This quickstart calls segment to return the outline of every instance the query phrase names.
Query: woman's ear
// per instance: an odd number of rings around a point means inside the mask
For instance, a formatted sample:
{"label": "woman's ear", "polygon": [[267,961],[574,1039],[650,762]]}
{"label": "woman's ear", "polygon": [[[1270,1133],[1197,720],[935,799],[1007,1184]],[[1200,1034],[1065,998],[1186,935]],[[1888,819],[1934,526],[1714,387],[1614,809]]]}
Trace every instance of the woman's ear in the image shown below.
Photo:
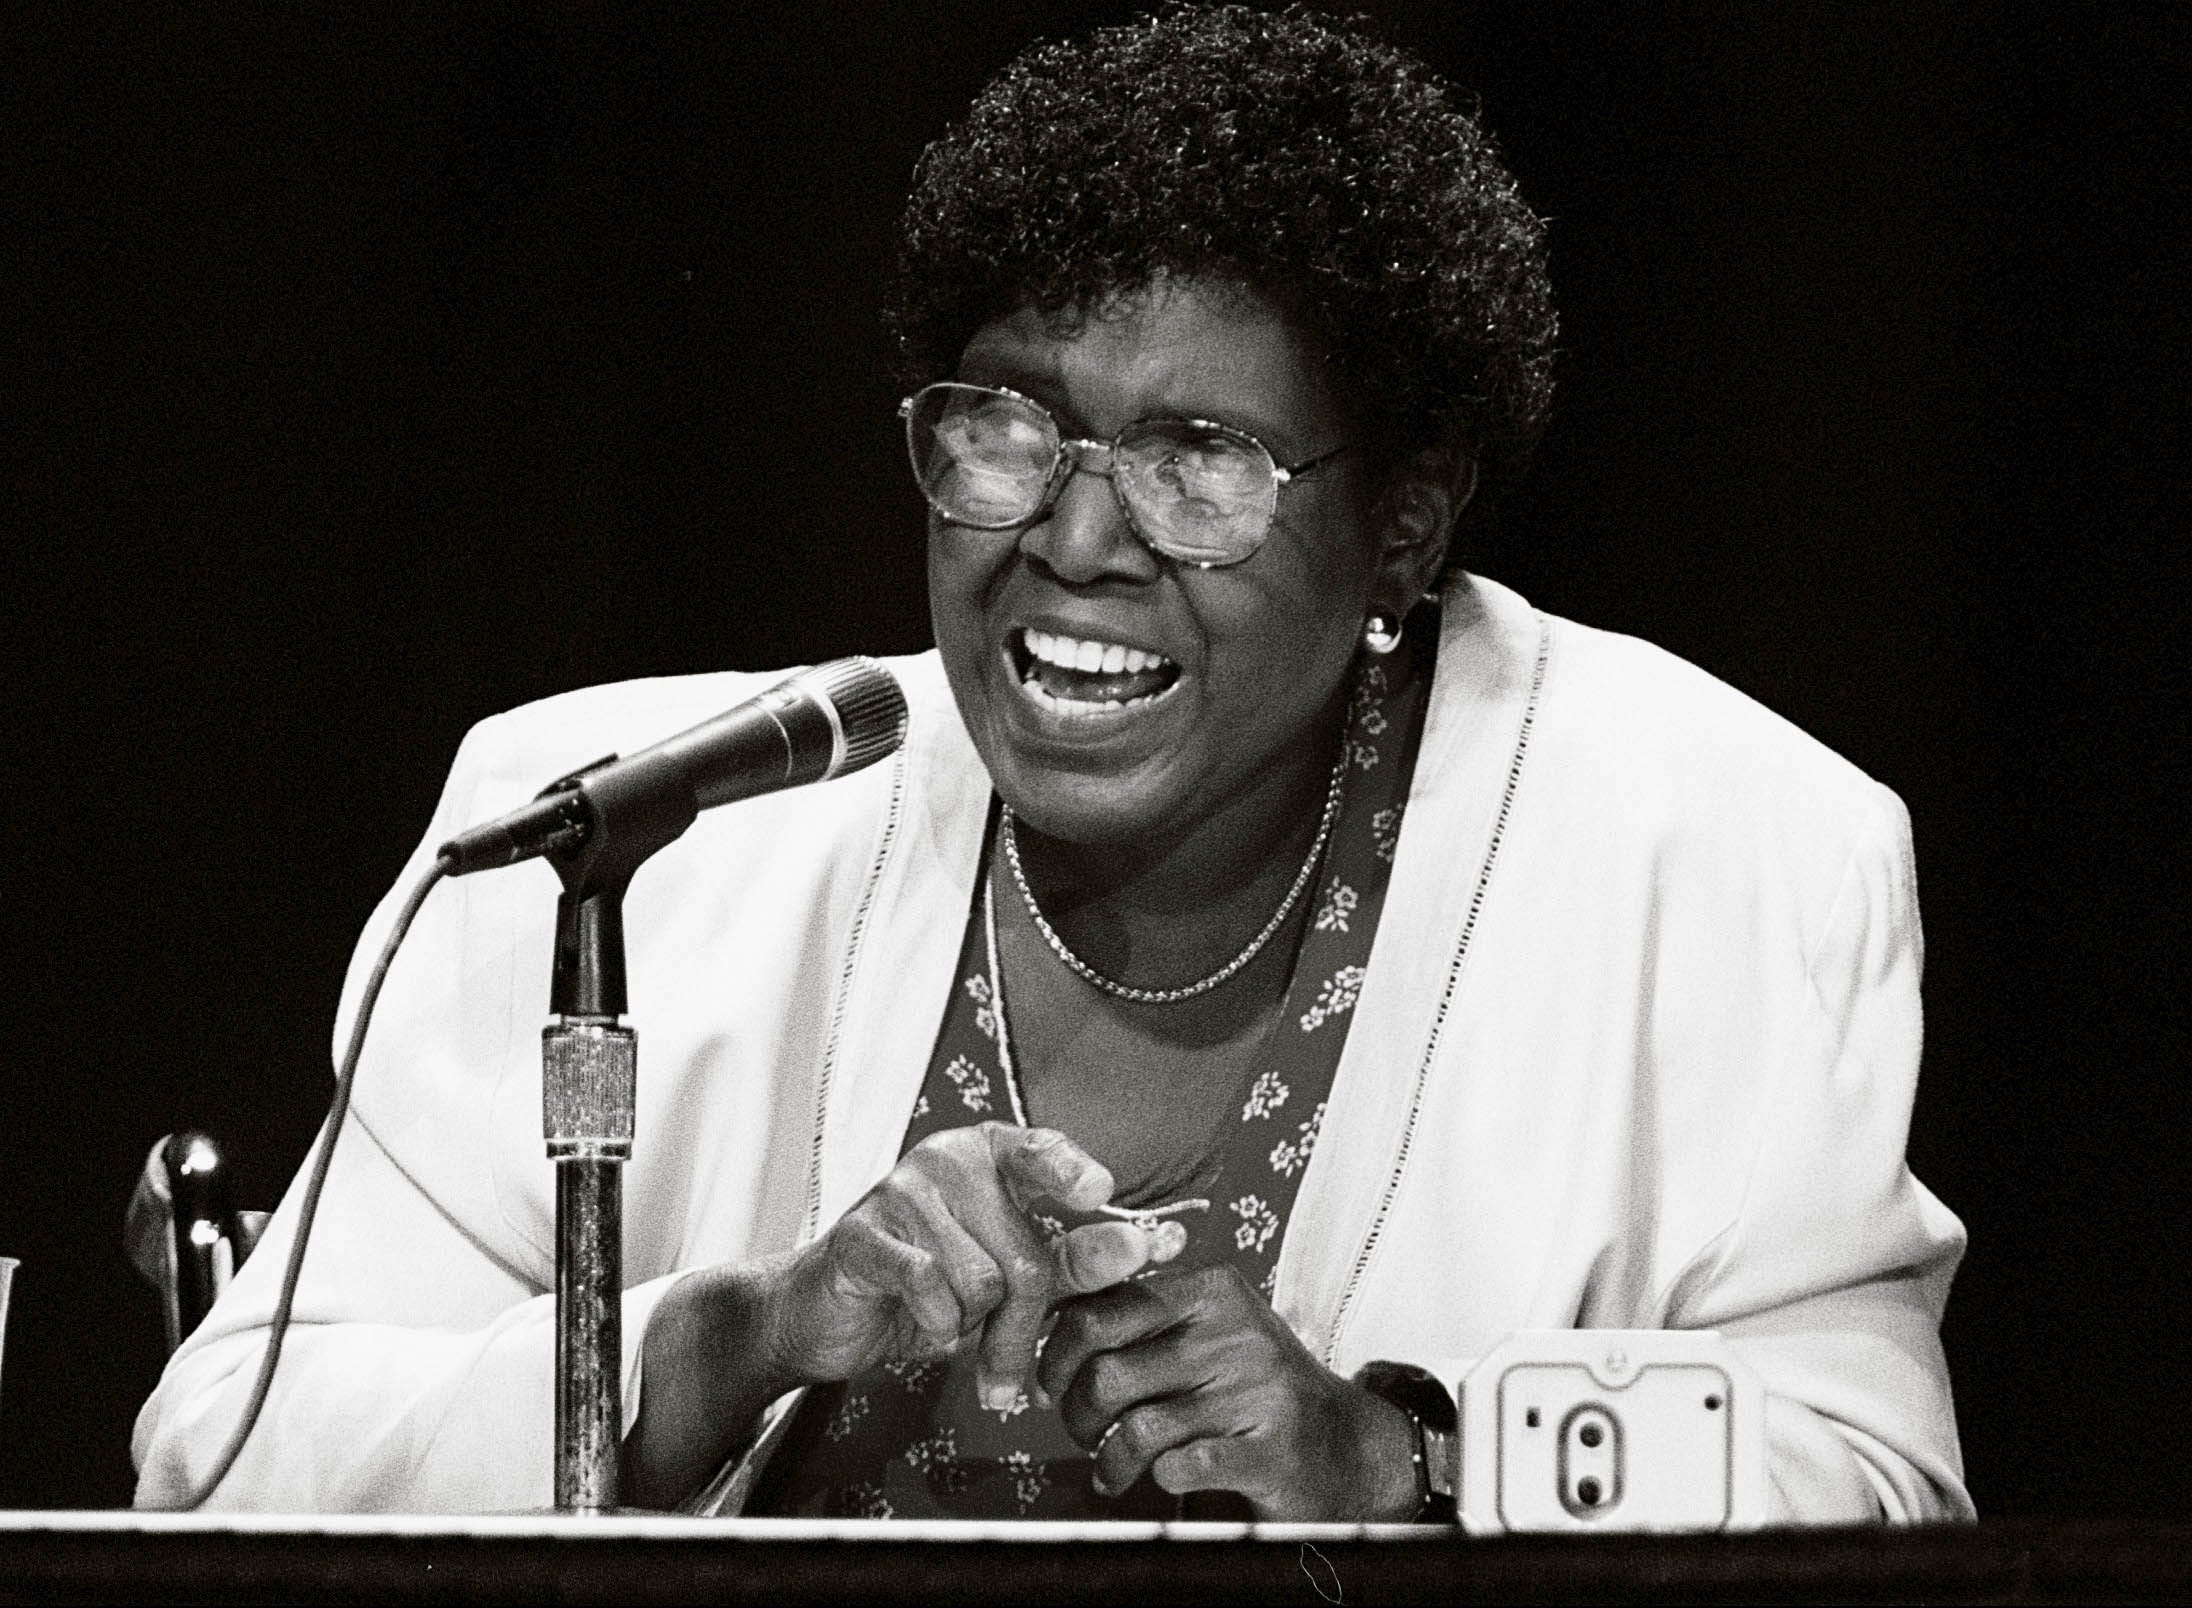
{"label": "woman's ear", "polygon": [[1434,585],[1446,559],[1455,525],[1474,492],[1477,478],[1476,461],[1457,442],[1428,447],[1397,472],[1380,501],[1382,545],[1372,591],[1372,603],[1401,617]]}

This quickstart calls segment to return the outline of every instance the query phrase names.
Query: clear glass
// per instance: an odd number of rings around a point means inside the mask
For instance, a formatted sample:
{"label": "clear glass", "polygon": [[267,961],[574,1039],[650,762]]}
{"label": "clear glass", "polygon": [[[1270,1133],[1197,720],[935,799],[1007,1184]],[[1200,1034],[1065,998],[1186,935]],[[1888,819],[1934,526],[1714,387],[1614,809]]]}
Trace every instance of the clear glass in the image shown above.
{"label": "clear glass", "polygon": [[1256,438],[1211,421],[1154,418],[1131,424],[1110,443],[1065,438],[1047,409],[1011,390],[945,382],[927,387],[901,404],[914,476],[929,504],[948,521],[978,529],[1002,530],[1032,521],[1053,501],[1075,463],[1109,478],[1121,508],[1141,539],[1160,553],[1206,568],[1236,563],[1253,555],[1267,535],[1280,486],[1345,449],[1344,444],[1293,468],[1281,468]]}

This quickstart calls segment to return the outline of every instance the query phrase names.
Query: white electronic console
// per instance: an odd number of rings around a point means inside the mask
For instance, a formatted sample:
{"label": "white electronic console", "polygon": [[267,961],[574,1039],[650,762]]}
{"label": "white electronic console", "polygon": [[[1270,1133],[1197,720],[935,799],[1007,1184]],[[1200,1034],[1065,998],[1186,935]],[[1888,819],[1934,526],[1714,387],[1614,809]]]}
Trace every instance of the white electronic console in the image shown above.
{"label": "white electronic console", "polygon": [[1715,1331],[1550,1330],[1515,1332],[1469,1370],[1460,1384],[1455,1489],[1459,1521],[1470,1532],[1709,1531],[1758,1527],[1765,1522],[1764,1391],[1759,1381]]}

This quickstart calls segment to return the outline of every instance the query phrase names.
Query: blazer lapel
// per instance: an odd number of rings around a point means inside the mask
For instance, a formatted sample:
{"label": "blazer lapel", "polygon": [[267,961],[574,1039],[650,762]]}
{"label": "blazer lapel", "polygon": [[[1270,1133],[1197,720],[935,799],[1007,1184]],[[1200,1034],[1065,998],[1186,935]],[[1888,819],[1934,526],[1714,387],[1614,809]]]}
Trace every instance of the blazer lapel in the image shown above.
{"label": "blazer lapel", "polygon": [[990,789],[987,774],[965,732],[934,652],[896,663],[909,703],[909,726],[892,801],[846,945],[845,970],[833,995],[818,1095],[819,1127],[809,1189],[807,1238],[841,1216],[895,1161],[954,980],[952,970],[971,903]]}
{"label": "blazer lapel", "polygon": [[1330,1364],[1354,1289],[1366,1269],[1409,1146],[1419,1095],[1440,1023],[1459,1002],[1457,969],[1521,747],[1543,639],[1542,619],[1515,593],[1472,576],[1447,588],[1432,695],[1385,906],[1321,1130],[1277,1265],[1275,1307]]}

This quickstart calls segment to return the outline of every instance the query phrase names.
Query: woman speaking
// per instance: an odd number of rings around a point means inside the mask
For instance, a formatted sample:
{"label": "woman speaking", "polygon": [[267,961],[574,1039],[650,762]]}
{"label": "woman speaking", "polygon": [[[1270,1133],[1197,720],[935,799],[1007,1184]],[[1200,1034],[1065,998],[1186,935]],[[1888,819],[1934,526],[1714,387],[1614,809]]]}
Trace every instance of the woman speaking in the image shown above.
{"label": "woman speaking", "polygon": [[[1462,567],[1457,544],[1520,466],[1546,412],[1555,330],[1541,229],[1475,118],[1413,58],[1310,16],[1192,7],[1023,55],[924,156],[904,215],[890,306],[911,471],[925,504],[935,651],[900,662],[910,734],[891,764],[708,815],[630,890],[632,1010],[646,1046],[626,1211],[626,1499],[790,1515],[1412,1519],[1432,1510],[1418,1455],[1421,1392],[1524,1327],[1718,1329],[1765,1382],[1773,1509],[1797,1522],[1968,1515],[1938,1324],[1963,1232],[1903,1163],[1920,1042],[1920,940],[1906,815],[1894,795],[1745,697],[1653,647],[1552,618]],[[554,1190],[539,1144],[539,1037],[554,880],[539,865],[438,890],[391,973],[329,1179],[273,1398],[215,1506],[465,1512],[544,1504],[551,1470]],[[581,690],[483,722],[465,741],[407,886],[441,841],[605,751],[630,752],[767,684],[725,674]],[[248,1393],[298,1209],[294,1188],[257,1253],[139,1417],[140,1501],[159,1506],[206,1475]]]}

